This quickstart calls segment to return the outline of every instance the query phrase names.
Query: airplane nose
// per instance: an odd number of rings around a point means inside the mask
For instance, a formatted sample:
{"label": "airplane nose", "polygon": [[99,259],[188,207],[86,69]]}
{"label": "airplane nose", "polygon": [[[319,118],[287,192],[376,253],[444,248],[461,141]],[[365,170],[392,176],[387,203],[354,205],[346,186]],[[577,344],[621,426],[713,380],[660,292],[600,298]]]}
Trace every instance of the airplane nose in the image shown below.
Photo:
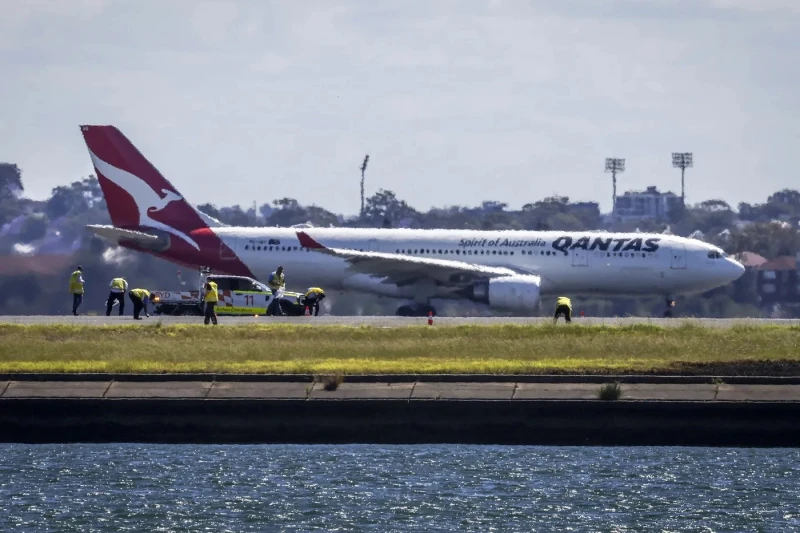
{"label": "airplane nose", "polygon": [[727,258],[728,263],[730,266],[732,281],[739,279],[743,275],[745,271],[745,267],[739,262],[731,258]]}

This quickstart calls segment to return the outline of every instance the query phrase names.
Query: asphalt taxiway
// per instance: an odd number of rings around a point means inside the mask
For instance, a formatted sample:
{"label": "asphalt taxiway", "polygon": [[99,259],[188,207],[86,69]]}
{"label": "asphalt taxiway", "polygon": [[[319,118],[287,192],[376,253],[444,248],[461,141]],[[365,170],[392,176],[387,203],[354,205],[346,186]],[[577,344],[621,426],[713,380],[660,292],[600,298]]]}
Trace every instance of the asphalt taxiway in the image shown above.
{"label": "asphalt taxiway", "polygon": [[[274,317],[257,316],[231,317],[219,316],[219,325],[238,325],[284,323],[295,324],[388,327],[398,327],[427,324],[427,317],[361,316]],[[139,321],[134,321],[131,316],[78,316],[60,315],[44,316],[38,315],[24,316],[0,315],[0,324],[46,325],[53,324],[66,324],[100,326],[105,325],[150,325],[159,322],[163,325],[203,324],[203,317],[152,316]],[[736,325],[767,325],[800,326],[800,319],[763,319],[751,318],[729,319],[691,318],[661,318],[635,317],[613,318],[575,316],[572,323],[578,325],[595,325],[618,326],[641,324],[664,326],[679,326],[687,324],[694,324],[706,327],[730,327]],[[434,325],[438,326],[528,324],[543,324],[552,322],[552,317],[433,317]],[[564,324],[563,319],[559,319],[559,324]]]}

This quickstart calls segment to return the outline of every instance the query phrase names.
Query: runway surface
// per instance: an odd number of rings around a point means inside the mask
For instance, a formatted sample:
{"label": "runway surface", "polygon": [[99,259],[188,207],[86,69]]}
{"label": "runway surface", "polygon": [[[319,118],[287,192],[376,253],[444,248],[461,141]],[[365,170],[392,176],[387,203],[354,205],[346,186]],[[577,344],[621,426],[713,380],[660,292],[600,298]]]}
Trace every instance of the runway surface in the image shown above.
{"label": "runway surface", "polygon": [[[220,325],[274,324],[283,323],[313,325],[338,325],[353,326],[398,327],[427,324],[427,318],[410,318],[390,316],[321,316],[317,317],[219,317]],[[600,325],[615,326],[639,324],[649,324],[661,326],[680,326],[688,323],[708,327],[730,327],[734,325],[763,325],[800,326],[800,319],[755,319],[657,318],[636,317],[616,318],[586,317],[573,317],[573,325]],[[164,325],[191,324],[203,324],[203,317],[184,317],[154,316],[135,322],[131,316],[122,317],[88,316],[7,316],[0,316],[0,324],[16,324],[37,325],[60,324],[89,325],[150,325],[160,322]],[[442,327],[459,325],[542,324],[551,322],[552,318],[544,317],[509,318],[505,317],[434,317],[434,325]],[[563,318],[558,323],[564,325]]]}

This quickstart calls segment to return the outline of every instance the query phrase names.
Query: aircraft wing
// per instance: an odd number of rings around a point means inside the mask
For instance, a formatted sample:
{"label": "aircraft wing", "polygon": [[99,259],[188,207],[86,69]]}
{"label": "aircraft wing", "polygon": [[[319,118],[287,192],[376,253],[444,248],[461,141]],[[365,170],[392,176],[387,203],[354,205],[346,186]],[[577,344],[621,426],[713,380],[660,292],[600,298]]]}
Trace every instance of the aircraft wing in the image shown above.
{"label": "aircraft wing", "polygon": [[454,260],[426,258],[370,251],[361,251],[349,249],[329,248],[317,242],[305,232],[297,232],[298,238],[301,246],[316,252],[343,258],[350,264],[349,270],[355,273],[366,274],[376,278],[385,278],[384,283],[391,283],[400,286],[412,284],[425,279],[430,279],[447,284],[462,284],[472,280],[514,275],[519,274],[510,268],[479,265],[467,262]]}
{"label": "aircraft wing", "polygon": [[157,236],[137,231],[123,229],[108,225],[87,225],[86,229],[107,240],[118,245],[124,242],[133,243],[144,248],[155,248],[163,245],[163,240]]}

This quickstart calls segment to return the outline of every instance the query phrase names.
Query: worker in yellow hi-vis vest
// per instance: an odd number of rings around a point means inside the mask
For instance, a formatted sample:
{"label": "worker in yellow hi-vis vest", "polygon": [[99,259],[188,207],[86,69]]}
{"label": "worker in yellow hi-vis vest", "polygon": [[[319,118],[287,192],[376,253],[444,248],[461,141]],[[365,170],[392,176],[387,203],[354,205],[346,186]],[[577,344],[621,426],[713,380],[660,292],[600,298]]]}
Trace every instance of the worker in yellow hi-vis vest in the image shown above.
{"label": "worker in yellow hi-vis vest", "polygon": [[325,294],[323,289],[316,287],[310,287],[303,297],[302,304],[309,308],[309,315],[313,312],[314,316],[318,316],[321,300],[325,298]]}
{"label": "worker in yellow hi-vis vest", "polygon": [[218,292],[218,287],[216,283],[212,281],[208,281],[205,285],[204,301],[205,303],[204,324],[208,325],[210,321],[214,325],[218,325],[217,316],[215,312],[215,307],[219,299]]}
{"label": "worker in yellow hi-vis vest", "polygon": [[268,287],[272,290],[273,297],[274,297],[267,311],[267,315],[271,315],[284,316],[285,314],[281,306],[281,300],[285,286],[285,276],[283,272],[283,266],[278,266],[277,270],[270,274],[267,283]]}
{"label": "worker in yellow hi-vis vest", "polygon": [[566,297],[558,297],[556,304],[556,308],[554,318],[554,324],[558,321],[559,316],[563,315],[567,323],[571,322],[571,318],[572,308],[570,299]]}
{"label": "worker in yellow hi-vis vest", "polygon": [[76,316],[78,315],[78,309],[83,300],[84,290],[84,280],[82,276],[82,266],[77,266],[76,270],[71,275],[69,283],[69,290],[73,297],[72,313]]}
{"label": "worker in yellow hi-vis vest", "polygon": [[110,316],[112,308],[116,301],[119,305],[119,316],[124,316],[124,309],[125,301],[124,296],[128,289],[128,283],[123,277],[113,278],[110,284],[110,291],[108,299],[106,303],[106,316]]}
{"label": "worker in yellow hi-vis vest", "polygon": [[133,314],[135,320],[141,320],[140,313],[144,310],[146,317],[150,316],[147,310],[147,304],[150,298],[150,292],[145,289],[136,288],[129,291],[129,297],[133,304]]}

